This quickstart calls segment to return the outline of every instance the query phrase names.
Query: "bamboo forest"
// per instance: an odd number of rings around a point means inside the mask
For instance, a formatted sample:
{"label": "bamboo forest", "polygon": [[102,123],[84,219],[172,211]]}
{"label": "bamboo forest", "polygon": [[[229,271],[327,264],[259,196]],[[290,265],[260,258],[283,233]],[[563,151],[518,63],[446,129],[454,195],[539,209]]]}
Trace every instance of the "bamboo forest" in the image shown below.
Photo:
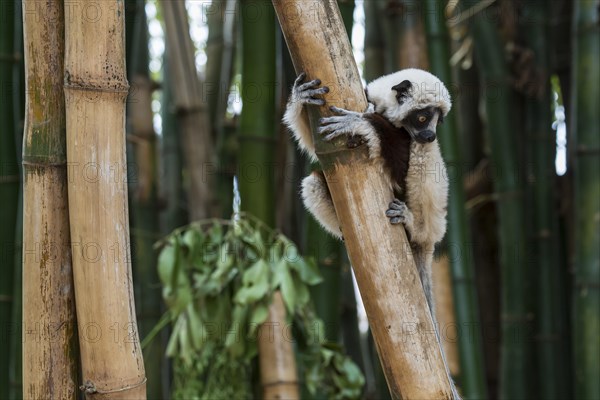
{"label": "bamboo forest", "polygon": [[0,400],[34,399],[315,400],[461,400],[600,400],[600,0],[0,0]]}

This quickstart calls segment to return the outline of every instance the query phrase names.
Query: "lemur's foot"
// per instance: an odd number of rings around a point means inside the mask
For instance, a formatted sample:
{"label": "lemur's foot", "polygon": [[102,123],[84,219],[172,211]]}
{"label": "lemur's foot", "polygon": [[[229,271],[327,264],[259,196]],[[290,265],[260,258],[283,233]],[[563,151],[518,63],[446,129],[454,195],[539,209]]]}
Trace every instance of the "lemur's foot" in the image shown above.
{"label": "lemur's foot", "polygon": [[292,91],[293,91],[293,99],[300,102],[302,104],[310,104],[320,106],[325,105],[325,99],[314,97],[316,96],[325,94],[329,92],[329,88],[325,86],[319,87],[321,80],[317,79],[304,83],[307,74],[303,72],[296,78]]}
{"label": "lemur's foot", "polygon": [[399,224],[407,222],[409,210],[405,203],[395,198],[390,204],[389,202],[389,207],[386,211],[386,215],[390,220],[390,224]]}
{"label": "lemur's foot", "polygon": [[330,110],[339,115],[321,118],[320,121],[320,126],[318,129],[318,133],[324,136],[324,140],[329,141],[335,138],[343,135],[350,136],[360,134],[360,129],[357,129],[357,125],[364,122],[363,113],[355,112],[332,106]]}

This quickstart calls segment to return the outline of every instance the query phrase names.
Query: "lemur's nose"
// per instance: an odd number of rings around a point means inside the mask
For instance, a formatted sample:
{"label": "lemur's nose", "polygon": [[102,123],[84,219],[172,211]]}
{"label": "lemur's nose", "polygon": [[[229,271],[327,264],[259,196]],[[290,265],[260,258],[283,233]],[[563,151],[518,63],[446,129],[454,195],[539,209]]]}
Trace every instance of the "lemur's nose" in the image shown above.
{"label": "lemur's nose", "polygon": [[420,134],[419,135],[424,142],[429,142],[429,143],[434,141],[436,137],[436,133],[431,130],[427,130],[420,132]]}

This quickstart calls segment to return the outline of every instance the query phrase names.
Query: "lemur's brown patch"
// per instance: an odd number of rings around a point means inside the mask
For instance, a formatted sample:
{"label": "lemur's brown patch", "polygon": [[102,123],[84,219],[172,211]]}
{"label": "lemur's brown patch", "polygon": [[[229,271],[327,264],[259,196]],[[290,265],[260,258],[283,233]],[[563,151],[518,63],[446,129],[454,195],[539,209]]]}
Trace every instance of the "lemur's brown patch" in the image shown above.
{"label": "lemur's brown patch", "polygon": [[405,193],[406,180],[409,164],[411,136],[404,128],[398,128],[378,113],[372,113],[363,115],[371,124],[379,136],[381,143],[380,147],[381,156],[384,160],[386,168],[388,168],[392,178]]}

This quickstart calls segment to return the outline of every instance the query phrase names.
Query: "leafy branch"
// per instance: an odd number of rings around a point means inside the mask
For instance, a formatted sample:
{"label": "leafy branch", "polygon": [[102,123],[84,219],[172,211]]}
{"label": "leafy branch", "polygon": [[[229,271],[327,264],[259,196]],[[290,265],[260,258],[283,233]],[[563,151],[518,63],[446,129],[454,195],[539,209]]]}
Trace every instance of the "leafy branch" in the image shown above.
{"label": "leafy branch", "polygon": [[316,317],[310,299],[309,286],[319,284],[322,279],[313,260],[303,258],[290,240],[249,214],[242,214],[234,220],[209,220],[198,222],[176,230],[157,244],[161,249],[158,262],[158,273],[163,286],[162,294],[169,310],[143,344],[148,342],[169,322],[173,323],[166,354],[175,360],[175,398],[252,398],[252,392],[250,379],[259,335],[269,333],[259,328],[267,319],[273,294],[277,289],[281,292],[288,314],[288,324],[284,327],[272,327],[282,334],[293,333],[305,375],[305,383],[311,393],[323,393],[333,399],[351,399],[360,397],[364,379],[358,367],[335,345],[327,342],[323,335],[323,322]]}

